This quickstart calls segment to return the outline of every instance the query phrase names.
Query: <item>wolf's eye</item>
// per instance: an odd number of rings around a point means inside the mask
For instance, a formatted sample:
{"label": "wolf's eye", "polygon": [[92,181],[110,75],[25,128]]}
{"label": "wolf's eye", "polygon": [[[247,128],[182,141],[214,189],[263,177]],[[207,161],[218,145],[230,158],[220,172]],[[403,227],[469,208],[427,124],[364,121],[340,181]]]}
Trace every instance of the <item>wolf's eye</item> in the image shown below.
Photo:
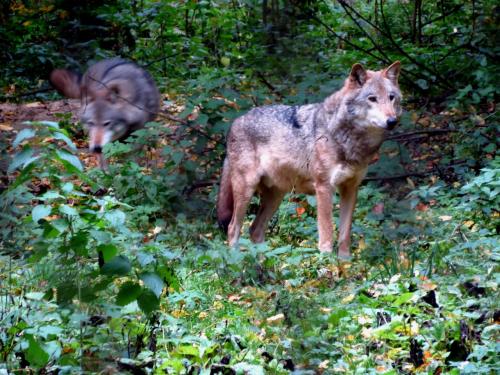
{"label": "wolf's eye", "polygon": [[88,121],[84,123],[87,125],[85,126],[92,127],[94,126],[94,122],[90,121]]}
{"label": "wolf's eye", "polygon": [[111,123],[112,122],[108,120],[109,121],[105,121],[103,124],[104,127],[106,127],[110,125]]}
{"label": "wolf's eye", "polygon": [[390,101],[394,100],[395,96],[396,95],[390,94],[389,97]]}
{"label": "wolf's eye", "polygon": [[375,96],[369,96],[368,99],[370,102],[377,102],[377,97]]}

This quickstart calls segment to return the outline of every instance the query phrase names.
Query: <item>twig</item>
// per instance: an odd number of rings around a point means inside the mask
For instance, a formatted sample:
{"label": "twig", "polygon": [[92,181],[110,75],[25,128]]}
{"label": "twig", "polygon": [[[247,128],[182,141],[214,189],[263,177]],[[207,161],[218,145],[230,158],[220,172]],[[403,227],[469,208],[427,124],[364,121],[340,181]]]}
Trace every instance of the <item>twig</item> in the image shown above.
{"label": "twig", "polygon": [[146,68],[156,63],[167,59],[173,57],[180,55],[188,50],[186,49],[188,48],[183,48],[181,51],[174,53],[170,55],[164,56],[157,59],[153,60],[148,63],[144,65],[141,66],[144,68]]}
{"label": "twig", "polygon": [[423,177],[430,174],[434,172],[434,170],[430,170],[432,171],[424,172],[418,172],[401,174],[390,176],[382,176],[367,177],[362,181],[369,181],[392,180],[403,179],[409,177]]}
{"label": "twig", "polygon": [[277,96],[281,100],[283,99],[283,95],[271,84],[261,72],[257,71],[256,74],[263,84],[270,89],[271,92]]}
{"label": "twig", "polygon": [[19,98],[28,96],[35,95],[40,93],[49,92],[54,90],[54,88],[50,87],[46,87],[48,88],[43,88],[36,90],[18,94],[19,95],[10,96],[10,97],[7,95],[2,95],[2,98],[9,99],[9,98],[13,98],[14,100]]}
{"label": "twig", "polygon": [[391,135],[385,138],[387,140],[394,140],[413,136],[415,135],[426,134],[430,136],[435,135],[452,132],[458,132],[458,130],[454,129],[428,129],[426,130],[421,130]]}

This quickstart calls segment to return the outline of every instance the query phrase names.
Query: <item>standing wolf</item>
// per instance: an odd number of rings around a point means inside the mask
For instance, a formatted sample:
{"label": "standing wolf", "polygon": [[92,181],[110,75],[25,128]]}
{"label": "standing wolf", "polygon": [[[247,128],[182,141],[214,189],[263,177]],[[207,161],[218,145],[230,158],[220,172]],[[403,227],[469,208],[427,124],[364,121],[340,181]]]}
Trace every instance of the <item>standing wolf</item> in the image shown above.
{"label": "standing wolf", "polygon": [[90,67],[83,76],[65,69],[56,69],[51,73],[50,80],[54,87],[64,95],[70,98],[79,98],[81,102],[80,120],[89,131],[89,147],[91,152],[97,153],[103,166],[103,161],[101,153],[104,145],[111,141],[124,139],[136,130],[142,128],[146,122],[154,119],[159,109],[159,93],[153,80],[149,73],[132,62],[118,58],[101,61]]}
{"label": "standing wolf", "polygon": [[339,258],[350,258],[350,233],[353,213],[356,201],[358,187],[365,175],[367,167],[383,141],[387,130],[395,127],[401,112],[401,94],[398,84],[400,63],[396,62],[382,71],[365,70],[360,64],[355,64],[341,89],[320,103],[298,106],[275,105],[255,108],[234,121],[227,138],[227,156],[224,162],[217,204],[218,223],[228,231],[228,239],[231,246],[237,245],[242,224],[248,203],[256,190],[260,195],[260,208],[250,228],[251,239],[255,242],[263,242],[266,226],[286,193],[292,191],[316,195],[320,252],[331,252],[333,244],[332,198],[335,188],[340,192]]}

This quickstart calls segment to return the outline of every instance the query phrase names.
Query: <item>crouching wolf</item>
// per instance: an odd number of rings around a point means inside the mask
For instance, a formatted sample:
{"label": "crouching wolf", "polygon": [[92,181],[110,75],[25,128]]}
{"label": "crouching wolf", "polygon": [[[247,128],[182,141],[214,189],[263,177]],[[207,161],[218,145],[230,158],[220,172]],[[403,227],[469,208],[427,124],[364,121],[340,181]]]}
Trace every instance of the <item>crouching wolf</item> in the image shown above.
{"label": "crouching wolf", "polygon": [[98,155],[103,167],[102,148],[106,143],[116,140],[123,140],[136,130],[142,128],[146,122],[154,119],[159,109],[159,93],[153,80],[149,73],[132,62],[118,58],[101,61],[91,66],[83,76],[65,69],[56,69],[51,73],[50,80],[53,86],[61,93],[67,97],[81,99],[80,119],[89,132],[89,145],[90,151]]}
{"label": "crouching wolf", "polygon": [[256,191],[260,194],[260,208],[250,228],[250,235],[253,242],[264,242],[265,229],[286,193],[290,191],[316,195],[320,252],[331,252],[333,244],[332,205],[332,195],[337,187],[340,198],[339,257],[350,258],[350,233],[353,213],[356,201],[358,187],[364,177],[369,163],[379,148],[387,131],[395,127],[401,112],[401,94],[398,83],[400,63],[396,62],[381,71],[366,70],[359,64],[354,65],[342,88],[320,103],[297,106],[275,105],[255,108],[234,121],[227,136],[227,154],[223,167],[217,203],[218,224],[227,231],[230,246],[236,246],[248,203]]}

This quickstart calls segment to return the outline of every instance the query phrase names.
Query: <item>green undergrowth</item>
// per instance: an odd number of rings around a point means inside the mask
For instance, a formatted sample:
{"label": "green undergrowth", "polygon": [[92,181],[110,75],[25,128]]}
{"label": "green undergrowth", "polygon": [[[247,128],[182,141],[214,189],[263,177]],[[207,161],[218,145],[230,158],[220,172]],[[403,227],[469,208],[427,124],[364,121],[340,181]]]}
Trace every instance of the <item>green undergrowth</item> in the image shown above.
{"label": "green undergrowth", "polygon": [[18,133],[13,145],[17,151],[9,169],[16,177],[2,196],[2,255],[0,259],[0,367],[10,372],[25,370],[59,373],[102,373],[110,369],[123,373],[248,374],[271,373],[427,374],[498,373],[499,270],[498,207],[500,193],[497,157],[483,169],[451,187],[437,178],[423,183],[417,188],[382,186],[370,183],[361,188],[353,229],[353,261],[339,262],[334,254],[320,254],[316,249],[315,198],[298,195],[287,195],[270,227],[267,243],[258,245],[250,243],[246,234],[257,202],[252,203],[239,249],[229,249],[213,218],[215,188],[206,193],[186,193],[186,185],[173,183],[185,169],[176,167],[175,146],[162,163],[169,165],[169,174],[158,171],[166,165],[141,167],[130,157],[114,163],[107,172],[83,169],[63,123],[36,123]]}

